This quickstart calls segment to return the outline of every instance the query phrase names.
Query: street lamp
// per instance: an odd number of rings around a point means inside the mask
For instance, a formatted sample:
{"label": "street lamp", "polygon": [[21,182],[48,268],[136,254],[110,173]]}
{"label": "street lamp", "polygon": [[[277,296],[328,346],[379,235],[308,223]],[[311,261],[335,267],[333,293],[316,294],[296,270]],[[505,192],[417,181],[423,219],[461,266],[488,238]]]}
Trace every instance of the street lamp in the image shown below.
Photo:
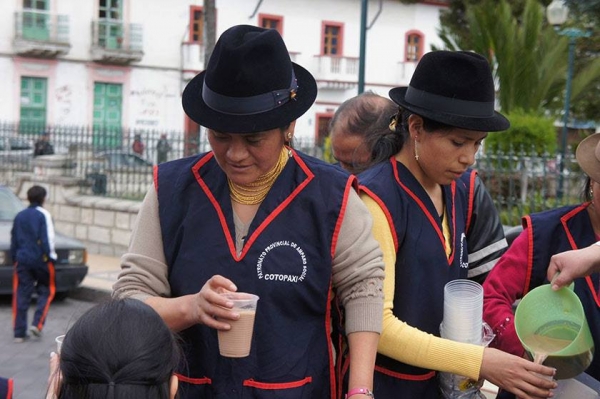
{"label": "street lamp", "polygon": [[555,27],[559,35],[565,36],[569,38],[568,55],[568,64],[564,108],[563,123],[561,139],[561,155],[559,163],[559,182],[557,192],[557,197],[562,200],[563,194],[563,183],[564,177],[563,175],[567,145],[568,129],[567,125],[570,108],[570,102],[572,81],[574,57],[575,45],[576,39],[580,37],[587,37],[591,33],[574,28],[570,28],[559,30],[559,27],[565,23],[567,19],[569,10],[561,0],[553,0],[551,4],[547,7],[546,11],[548,22]]}

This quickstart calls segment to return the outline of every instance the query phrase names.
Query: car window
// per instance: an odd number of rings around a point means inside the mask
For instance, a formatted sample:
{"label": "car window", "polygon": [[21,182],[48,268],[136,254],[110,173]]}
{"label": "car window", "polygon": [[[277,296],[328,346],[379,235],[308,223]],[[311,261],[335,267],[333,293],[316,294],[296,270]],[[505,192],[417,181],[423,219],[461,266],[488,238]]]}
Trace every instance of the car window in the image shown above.
{"label": "car window", "polygon": [[0,220],[13,220],[17,213],[25,207],[21,200],[13,194],[6,188],[0,188]]}
{"label": "car window", "polygon": [[18,137],[11,137],[10,139],[9,137],[10,148],[14,150],[21,150],[32,149],[32,147],[30,143],[26,140]]}

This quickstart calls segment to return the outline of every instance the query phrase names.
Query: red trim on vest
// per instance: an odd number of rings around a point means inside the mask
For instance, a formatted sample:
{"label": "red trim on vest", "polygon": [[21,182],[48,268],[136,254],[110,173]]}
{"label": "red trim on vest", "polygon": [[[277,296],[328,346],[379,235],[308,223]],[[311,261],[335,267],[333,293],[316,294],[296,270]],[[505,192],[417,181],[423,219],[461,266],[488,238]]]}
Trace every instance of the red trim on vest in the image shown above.
{"label": "red trim on vest", "polygon": [[182,375],[178,373],[175,373],[175,374],[179,380],[188,383],[196,385],[201,385],[212,384],[212,380],[211,379],[207,377],[199,378],[193,378]]}
{"label": "red trim on vest", "polygon": [[158,165],[154,165],[153,170],[153,181],[156,193],[157,191],[158,193]]}
{"label": "red trim on vest", "polygon": [[467,220],[465,228],[465,234],[468,234],[470,227],[472,215],[474,200],[474,193],[475,181],[477,174],[476,170],[471,171],[471,172],[469,180],[470,182],[468,197],[468,201]]}
{"label": "red trim on vest", "polygon": [[350,367],[350,357],[348,356],[346,357],[345,357],[341,365],[341,373],[339,379],[339,391],[340,399],[342,396],[344,379]]}
{"label": "red trim on vest", "polygon": [[295,388],[303,386],[312,383],[312,377],[309,376],[304,378],[304,379],[292,382],[282,383],[268,383],[258,382],[252,379],[247,380],[243,381],[243,386],[258,388],[268,390],[274,390]]}
{"label": "red trim on vest", "polygon": [[237,260],[236,252],[235,248],[235,244],[229,231],[227,224],[226,219],[220,206],[218,202],[210,191],[208,187],[205,183],[200,176],[199,169],[205,164],[213,158],[214,154],[211,152],[202,157],[192,168],[192,171],[197,181],[213,206],[217,214],[231,254],[233,258]]}
{"label": "red trim on vest", "polygon": [[[332,345],[327,345],[328,349],[329,363],[331,398],[334,399],[336,398],[336,390],[335,357],[334,357]],[[332,283],[330,279],[327,301],[325,322],[326,340],[331,336],[331,316],[332,288]],[[311,378],[311,382],[312,380],[311,376],[307,378]]]}
{"label": "red trim on vest", "polygon": [[206,184],[202,179],[199,172],[200,168],[213,158],[214,154],[211,152],[198,161],[192,168],[195,177],[198,183],[207,196],[209,200],[217,212],[220,223],[227,241],[231,256],[235,261],[239,261],[244,258],[250,247],[260,234],[291,202],[313,179],[314,175],[293,149],[290,149],[297,164],[305,173],[307,177],[282,203],[277,206],[271,214],[267,216],[248,239],[245,244],[240,255],[237,255],[234,241],[227,225],[226,219],[220,205],[211,192]]}
{"label": "red trim on vest", "polygon": [[[567,223],[569,219],[573,217],[580,212],[585,210],[590,204],[590,202],[586,202],[575,208],[566,214],[561,217],[561,222],[566,233],[570,244],[573,250],[579,249],[568,227]],[[600,299],[592,281],[590,276],[586,276],[585,279],[593,297],[598,307],[600,307]]]}
{"label": "red trim on vest", "polygon": [[265,219],[252,234],[245,244],[242,252],[239,257],[235,257],[236,260],[241,260],[248,251],[253,242],[257,239],[260,234],[292,201],[314,178],[314,174],[312,172],[306,165],[293,149],[287,148],[292,151],[294,159],[307,176],[307,178],[301,183],[294,190],[285,200],[274,209],[272,213],[265,218]]}
{"label": "red trim on vest", "polygon": [[436,373],[437,372],[433,371],[422,375],[414,375],[402,373],[395,372],[382,367],[376,365],[375,368],[376,371],[389,376],[396,378],[405,380],[418,381],[425,381],[435,377]]}
{"label": "red trim on vest", "polygon": [[573,209],[569,212],[561,217],[560,221],[564,229],[572,249],[578,249],[578,248],[567,224],[568,220],[580,212],[588,207],[589,201]]}
{"label": "red trim on vest", "polygon": [[373,192],[365,186],[360,186],[360,190],[365,193],[376,202],[384,213],[389,225],[393,240],[395,252],[397,253],[399,244],[398,243],[397,234],[395,226],[390,212],[384,202]]}
{"label": "red trim on vest", "polygon": [[531,280],[531,276],[533,268],[533,252],[534,248],[533,237],[533,228],[530,215],[525,215],[527,216],[523,216],[522,221],[524,228],[527,228],[528,234],[528,244],[527,265],[526,280],[525,278],[524,290],[522,294],[523,296],[526,295],[529,290]]}
{"label": "red trim on vest", "polygon": [[339,215],[337,220],[332,239],[331,250],[331,254],[332,260],[335,256],[335,251],[337,244],[338,239],[347,206],[349,194],[350,190],[354,188],[354,185],[356,180],[356,176],[350,176],[347,181],[344,193],[342,204]]}
{"label": "red trim on vest", "polygon": [[[453,202],[452,211],[452,246],[451,250],[452,250],[451,254],[447,259],[450,266],[452,264],[456,253],[455,248],[456,250],[456,240],[457,236],[456,231],[456,206],[454,206],[454,201],[456,197],[456,184],[454,180],[451,184],[451,190]],[[465,234],[466,236],[467,225],[465,227]],[[444,242],[444,250],[445,248],[445,240]]]}
{"label": "red trim on vest", "polygon": [[[433,216],[427,209],[425,205],[417,195],[413,193],[410,189],[401,182],[398,173],[397,166],[394,161],[393,166],[393,171],[395,178],[397,182],[409,195],[417,204],[422,210],[425,215],[428,219],[438,235],[440,239],[441,244],[445,253],[445,239],[442,232]],[[453,263],[448,259],[449,264]]]}

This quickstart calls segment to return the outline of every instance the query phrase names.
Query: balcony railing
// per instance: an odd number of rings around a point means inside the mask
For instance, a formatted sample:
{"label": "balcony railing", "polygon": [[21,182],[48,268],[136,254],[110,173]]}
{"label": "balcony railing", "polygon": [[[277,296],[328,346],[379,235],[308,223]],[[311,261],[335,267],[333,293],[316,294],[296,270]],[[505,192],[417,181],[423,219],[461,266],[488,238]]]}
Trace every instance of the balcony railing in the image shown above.
{"label": "balcony railing", "polygon": [[15,13],[15,34],[13,43],[15,52],[20,55],[49,58],[51,58],[68,53],[70,49],[69,36],[69,21],[67,15],[59,15],[37,10],[24,10]]}
{"label": "balcony railing", "polygon": [[133,62],[140,62],[143,56],[143,43],[142,26],[139,24],[131,24],[120,21],[108,20],[97,20],[92,22],[92,45],[91,52],[93,61],[115,64],[127,64]]}
{"label": "balcony railing", "polygon": [[357,85],[358,75],[358,69],[359,59],[355,57],[331,56],[323,55],[315,56],[315,79],[318,81],[321,88],[333,88],[346,89],[351,88]]}

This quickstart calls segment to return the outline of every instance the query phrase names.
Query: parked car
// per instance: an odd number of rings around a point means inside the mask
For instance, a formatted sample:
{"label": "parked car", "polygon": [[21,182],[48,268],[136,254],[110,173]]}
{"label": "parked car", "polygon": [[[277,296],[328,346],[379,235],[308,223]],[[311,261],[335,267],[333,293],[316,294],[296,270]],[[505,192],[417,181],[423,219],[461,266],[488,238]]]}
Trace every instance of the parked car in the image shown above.
{"label": "parked car", "polygon": [[107,151],[104,151],[94,155],[94,166],[99,169],[117,170],[121,169],[133,169],[143,171],[151,170],[153,164],[140,156],[132,152],[121,150],[111,150]]}
{"label": "parked car", "polygon": [[[58,258],[55,265],[56,298],[65,298],[70,291],[78,287],[88,273],[87,258],[87,252],[85,246],[78,240],[56,232],[55,241],[55,248]],[[0,295],[12,294],[13,266],[10,250],[11,231],[14,219],[17,213],[25,208],[25,204],[6,186],[0,185]]]}
{"label": "parked car", "polygon": [[131,191],[132,187],[137,188],[133,191],[145,192],[147,188],[152,184],[153,174],[153,163],[134,153],[126,150],[107,150],[94,155],[91,161],[87,165],[85,174],[87,183],[91,188],[92,194],[99,195],[104,195],[121,196]]}
{"label": "parked car", "polygon": [[0,136],[0,163],[10,163],[13,167],[17,164],[28,170],[31,165],[31,161],[33,157],[33,145],[31,141],[23,137],[15,136]]}

